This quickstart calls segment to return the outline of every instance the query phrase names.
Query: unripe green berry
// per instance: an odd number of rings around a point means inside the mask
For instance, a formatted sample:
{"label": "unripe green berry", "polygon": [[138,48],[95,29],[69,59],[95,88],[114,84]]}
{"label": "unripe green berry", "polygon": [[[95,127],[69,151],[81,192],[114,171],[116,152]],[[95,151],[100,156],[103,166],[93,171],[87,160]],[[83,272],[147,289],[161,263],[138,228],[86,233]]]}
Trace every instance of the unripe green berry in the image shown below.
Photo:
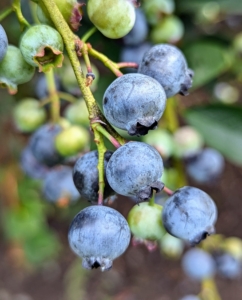
{"label": "unripe green berry", "polygon": [[109,38],[115,39],[123,37],[133,28],[135,21],[135,10],[134,5],[131,0],[89,0],[87,6],[87,12],[89,17],[92,22],[102,34]]}
{"label": "unripe green berry", "polygon": [[183,126],[178,129],[174,134],[175,152],[174,151],[175,156],[179,157],[180,158],[187,158],[194,155],[200,151],[204,143],[203,138],[199,132],[194,128],[190,126]]}
{"label": "unripe green berry", "polygon": [[[79,26],[80,26],[80,22],[82,18],[82,8],[80,8],[84,5],[83,3],[79,3],[75,0],[54,0],[54,1],[61,13],[64,18],[70,27],[74,30],[78,30]],[[37,16],[40,22],[48,25],[53,26],[53,23],[51,19],[47,10],[42,2],[39,2],[37,8]]]}
{"label": "unripe green berry", "polygon": [[73,124],[78,125],[88,126],[90,122],[89,120],[89,116],[85,101],[82,98],[74,103],[70,104],[66,109],[64,113],[65,117]]}
{"label": "unripe green berry", "polygon": [[25,132],[32,132],[45,122],[46,118],[46,113],[45,109],[40,107],[39,102],[39,101],[33,98],[26,98],[22,100],[15,106],[14,111],[14,121],[16,126],[20,131]]}
{"label": "unripe green berry", "polygon": [[151,32],[151,40],[154,44],[165,43],[165,42],[170,43],[177,43],[182,37],[184,33],[184,27],[182,21],[177,17],[173,15],[169,16],[165,16],[162,20],[158,22]]}
{"label": "unripe green berry", "polygon": [[89,135],[88,131],[84,128],[77,126],[73,125],[63,130],[56,136],[55,141],[55,146],[58,152],[63,156],[69,156],[74,155],[88,147],[89,141]]}
{"label": "unripe green berry", "polygon": [[133,207],[129,213],[127,218],[130,229],[132,233],[136,238],[140,239],[153,241],[160,240],[165,233],[166,232],[163,226],[161,219],[162,206],[155,204],[151,205],[147,202],[143,202],[138,204]]}
{"label": "unripe green berry", "polygon": [[174,142],[172,136],[167,130],[162,129],[159,129],[152,131],[147,135],[142,138],[143,141],[148,144],[152,146],[160,153],[163,158],[168,158],[173,154],[174,150]]}
{"label": "unripe green berry", "polygon": [[30,65],[25,61],[23,56],[22,56],[21,52],[17,47],[10,45],[9,44],[7,51],[7,52],[3,59],[0,63],[0,87],[2,87],[7,88],[9,93],[11,94],[15,94],[17,92],[17,88],[18,84],[22,84],[27,82],[31,80],[34,74],[35,70],[35,68]]}
{"label": "unripe green berry", "polygon": [[180,239],[177,238],[173,236],[168,233],[166,233],[162,238],[160,242],[161,250],[161,252],[170,258],[179,258],[181,255],[183,251],[184,247],[184,242]]}
{"label": "unripe green berry", "polygon": [[55,67],[61,67],[64,57],[62,53],[63,51],[63,41],[61,36],[58,31],[49,26],[45,25],[36,25],[31,27],[26,31],[22,37],[20,45],[20,49],[24,58],[30,65],[39,67],[39,72],[46,72]]}

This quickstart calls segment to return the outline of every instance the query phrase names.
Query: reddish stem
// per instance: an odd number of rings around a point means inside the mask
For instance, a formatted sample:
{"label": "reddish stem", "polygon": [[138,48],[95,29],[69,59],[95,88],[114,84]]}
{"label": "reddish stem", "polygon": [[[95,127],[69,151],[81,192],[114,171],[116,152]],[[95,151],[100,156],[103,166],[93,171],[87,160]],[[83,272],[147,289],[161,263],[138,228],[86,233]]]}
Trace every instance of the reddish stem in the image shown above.
{"label": "reddish stem", "polygon": [[174,191],[171,190],[165,186],[163,189],[163,190],[166,194],[170,196],[174,194]]}
{"label": "reddish stem", "polygon": [[117,66],[120,68],[129,67],[138,69],[139,65],[137,63],[131,62],[120,62],[122,63],[117,63]]}

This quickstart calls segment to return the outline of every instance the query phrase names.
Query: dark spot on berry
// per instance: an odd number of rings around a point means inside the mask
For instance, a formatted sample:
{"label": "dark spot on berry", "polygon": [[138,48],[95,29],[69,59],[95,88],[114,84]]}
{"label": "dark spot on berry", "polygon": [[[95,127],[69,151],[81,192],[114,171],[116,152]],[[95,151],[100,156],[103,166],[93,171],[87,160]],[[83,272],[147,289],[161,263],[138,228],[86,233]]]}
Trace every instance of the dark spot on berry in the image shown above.
{"label": "dark spot on berry", "polygon": [[100,265],[96,260],[93,265],[92,263],[92,266],[91,266],[93,270],[95,268],[96,269],[100,267]]}

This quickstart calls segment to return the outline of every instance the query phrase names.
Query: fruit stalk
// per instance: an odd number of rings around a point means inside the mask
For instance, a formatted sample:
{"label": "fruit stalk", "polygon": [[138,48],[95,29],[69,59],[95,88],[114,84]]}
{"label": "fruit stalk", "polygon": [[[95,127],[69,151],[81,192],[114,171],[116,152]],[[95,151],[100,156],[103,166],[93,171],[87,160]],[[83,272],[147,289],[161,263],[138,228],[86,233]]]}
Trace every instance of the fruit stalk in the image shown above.
{"label": "fruit stalk", "polygon": [[88,42],[87,46],[89,54],[95,58],[98,59],[103,62],[104,65],[108,68],[118,77],[122,76],[123,74],[119,69],[118,64],[115,63],[108,58],[108,57],[92,48],[92,47]]}
{"label": "fruit stalk", "polygon": [[50,16],[52,21],[62,37],[73,69],[79,86],[81,90],[84,99],[87,105],[88,110],[90,119],[100,119],[107,124],[107,129],[118,141],[123,139],[118,133],[111,127],[101,112],[90,90],[86,85],[86,79],[83,73],[76,51],[74,51],[76,48],[76,38],[70,29],[55,3],[54,0],[41,0],[46,8]]}
{"label": "fruit stalk", "polygon": [[102,205],[103,203],[105,183],[104,178],[104,155],[107,149],[106,150],[102,136],[98,131],[95,126],[92,126],[92,127],[94,134],[94,140],[97,146],[98,154],[98,167],[97,165],[98,171],[99,186],[98,199],[98,205]]}
{"label": "fruit stalk", "polygon": [[60,102],[59,97],[57,93],[55,82],[54,73],[52,68],[50,71],[45,73],[47,84],[50,96],[51,106],[51,112],[52,120],[54,123],[58,123],[60,115]]}
{"label": "fruit stalk", "polygon": [[86,41],[90,38],[92,34],[96,32],[97,28],[95,26],[93,27],[88,31],[87,31],[83,37],[81,38],[82,42],[86,43]]}
{"label": "fruit stalk", "polygon": [[221,298],[218,292],[215,282],[213,278],[207,278],[209,279],[204,279],[202,282],[202,290],[199,296],[202,300],[221,300]]}
{"label": "fruit stalk", "polygon": [[118,148],[125,143],[125,139],[121,144],[110,134],[105,129],[105,128],[100,125],[101,124],[96,123],[95,128],[93,125],[93,129],[94,128],[99,132],[104,136],[113,144],[115,148]]}
{"label": "fruit stalk", "polygon": [[10,7],[5,9],[1,11],[0,12],[0,22],[4,19],[12,12],[13,12],[13,9]]}
{"label": "fruit stalk", "polygon": [[30,27],[30,25],[24,17],[21,10],[21,4],[20,0],[14,0],[12,6],[13,11],[15,12],[21,27],[21,31],[22,30],[26,27],[24,26]]}
{"label": "fruit stalk", "polygon": [[[166,125],[168,130],[172,133],[174,133],[179,127],[179,123],[176,111],[177,104],[176,101],[176,97],[172,97],[167,100],[166,109],[164,113],[164,118],[166,121]],[[179,186],[179,187],[187,185],[187,181],[185,176],[184,167],[182,161],[178,159],[174,158],[174,163],[179,175],[178,178],[177,186]]]}

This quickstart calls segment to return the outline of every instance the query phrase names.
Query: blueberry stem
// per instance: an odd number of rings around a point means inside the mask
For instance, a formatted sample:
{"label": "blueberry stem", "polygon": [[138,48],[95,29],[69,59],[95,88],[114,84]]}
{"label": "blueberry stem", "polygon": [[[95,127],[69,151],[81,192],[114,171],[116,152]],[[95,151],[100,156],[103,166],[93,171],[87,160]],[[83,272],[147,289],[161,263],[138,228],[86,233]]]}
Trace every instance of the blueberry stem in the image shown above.
{"label": "blueberry stem", "polygon": [[149,204],[150,206],[154,206],[155,202],[155,197],[156,191],[154,190],[153,189],[152,196],[149,200]]}
{"label": "blueberry stem", "polygon": [[122,68],[129,67],[133,68],[138,69],[139,65],[137,63],[131,62],[120,62],[122,63],[117,63],[118,68]]}
{"label": "blueberry stem", "polygon": [[52,68],[51,70],[45,73],[47,84],[48,89],[50,97],[51,103],[51,114],[52,120],[54,123],[58,123],[60,115],[60,102],[59,97],[57,93],[55,82],[54,73]]}
{"label": "blueberry stem", "polygon": [[94,128],[98,131],[104,136],[112,143],[115,148],[118,148],[125,143],[125,140],[121,141],[123,142],[121,143],[114,138],[101,124],[95,123]]}
{"label": "blueberry stem", "polygon": [[179,123],[178,118],[176,113],[176,109],[177,105],[176,102],[176,98],[174,97],[170,97],[172,98],[167,99],[167,102],[165,111],[163,116],[166,121],[166,125],[168,130],[173,133],[179,128]]}
{"label": "blueberry stem", "polygon": [[166,194],[170,196],[174,194],[174,191],[173,191],[165,186],[164,186],[163,190]]}
{"label": "blueberry stem", "polygon": [[94,134],[94,140],[97,146],[98,154],[98,164],[97,169],[98,167],[99,180],[99,184],[98,201],[98,205],[102,205],[103,204],[104,196],[105,181],[104,180],[104,156],[107,149],[106,150],[102,136],[99,132],[96,127],[96,125],[95,123],[92,127]]}
{"label": "blueberry stem", "polygon": [[81,40],[82,40],[85,44],[87,40],[96,32],[97,28],[95,26],[93,27],[88,31],[85,33],[86,34],[82,36]]}
{"label": "blueberry stem", "polygon": [[1,12],[0,10],[0,22],[6,18],[12,11],[13,13],[13,9],[10,7],[5,9],[4,8]]}
{"label": "blueberry stem", "polygon": [[13,11],[15,12],[17,17],[20,24],[21,30],[22,30],[26,27],[30,27],[30,25],[24,17],[21,10],[21,1],[19,0],[14,0],[12,6]]}
{"label": "blueberry stem", "polygon": [[38,0],[43,3],[50,16],[50,17],[56,28],[61,35],[63,39],[67,53],[68,55],[74,72],[79,86],[81,90],[83,97],[86,103],[89,114],[90,120],[95,119],[99,119],[103,121],[106,125],[108,132],[116,139],[120,142],[124,139],[115,131],[103,115],[99,107],[94,98],[92,93],[88,87],[86,87],[86,79],[81,67],[79,59],[76,51],[77,45],[81,45],[82,41],[75,35],[73,33],[69,27],[57,6],[54,0]]}
{"label": "blueberry stem", "polygon": [[58,94],[59,98],[67,101],[71,103],[75,103],[78,99],[70,94],[63,92],[57,91],[57,96]]}
{"label": "blueberry stem", "polygon": [[[88,53],[87,45],[85,44],[83,44],[83,47],[81,49],[82,55],[84,59],[87,70],[87,73],[93,73],[92,70],[92,69]],[[86,78],[86,86],[90,86],[91,85],[93,80],[95,79],[93,77],[91,80],[90,76]]]}
{"label": "blueberry stem", "polygon": [[200,298],[204,300],[221,300],[221,298],[218,292],[215,282],[213,278],[207,278],[202,281],[202,289],[200,294],[199,295]]}
{"label": "blueberry stem", "polygon": [[92,47],[89,43],[87,44],[88,52],[89,54],[97,59],[98,59],[103,62],[103,64],[113,72],[117,77],[121,77],[123,74],[119,69],[119,68],[118,64],[112,61],[106,56],[103,54],[92,48]]}
{"label": "blueberry stem", "polygon": [[[172,97],[168,99],[167,98],[167,103],[165,111],[163,116],[165,120],[167,129],[172,133],[174,133],[179,127],[179,120],[177,112],[177,99],[176,97]],[[187,184],[187,182],[184,170],[184,166],[182,161],[180,159],[174,158],[174,163],[175,167],[178,172],[177,181],[176,185],[179,187],[188,185]]]}

